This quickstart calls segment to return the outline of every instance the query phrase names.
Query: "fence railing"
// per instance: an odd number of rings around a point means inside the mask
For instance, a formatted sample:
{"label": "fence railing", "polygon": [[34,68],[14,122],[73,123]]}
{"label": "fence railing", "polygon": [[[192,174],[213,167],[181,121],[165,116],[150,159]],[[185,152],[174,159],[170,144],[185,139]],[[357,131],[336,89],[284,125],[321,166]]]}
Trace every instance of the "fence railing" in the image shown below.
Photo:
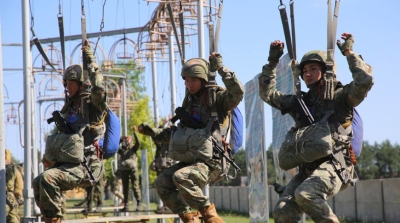
{"label": "fence railing", "polygon": [[[342,219],[348,219],[366,222],[371,222],[400,223],[400,178],[394,178],[392,179],[368,180],[358,181],[354,187],[350,186],[331,199],[328,199],[328,203],[338,217]],[[211,202],[215,203],[219,210],[229,210],[242,213],[249,213],[249,187],[210,187],[209,189]],[[269,191],[268,202],[269,213],[272,213],[274,207],[278,199],[278,195],[274,190],[273,186],[269,186],[268,191]],[[150,192],[150,201],[157,202],[158,198],[156,191],[153,188]]]}

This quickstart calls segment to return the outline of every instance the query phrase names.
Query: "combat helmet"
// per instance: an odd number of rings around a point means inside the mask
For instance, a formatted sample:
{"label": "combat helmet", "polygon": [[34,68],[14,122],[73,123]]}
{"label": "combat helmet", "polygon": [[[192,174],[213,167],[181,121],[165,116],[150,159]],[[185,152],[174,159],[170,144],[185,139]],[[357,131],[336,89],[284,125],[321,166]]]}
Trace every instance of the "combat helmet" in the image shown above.
{"label": "combat helmet", "polygon": [[184,80],[187,77],[196,77],[204,80],[208,82],[209,64],[205,59],[199,58],[192,58],[185,62],[182,68],[181,75]]}
{"label": "combat helmet", "polygon": [[65,85],[67,80],[71,80],[76,81],[82,83],[84,82],[83,70],[81,65],[76,64],[69,67],[65,70],[63,77],[63,79]]}
{"label": "combat helmet", "polygon": [[121,136],[120,140],[121,146],[126,146],[124,147],[130,148],[132,146],[133,142],[133,140],[131,136]]}
{"label": "combat helmet", "polygon": [[321,64],[323,68],[323,70],[326,70],[326,65],[327,55],[325,51],[319,50],[314,50],[307,52],[302,58],[299,67],[301,74],[301,78],[303,78],[303,69],[305,64],[311,62],[316,62]]}

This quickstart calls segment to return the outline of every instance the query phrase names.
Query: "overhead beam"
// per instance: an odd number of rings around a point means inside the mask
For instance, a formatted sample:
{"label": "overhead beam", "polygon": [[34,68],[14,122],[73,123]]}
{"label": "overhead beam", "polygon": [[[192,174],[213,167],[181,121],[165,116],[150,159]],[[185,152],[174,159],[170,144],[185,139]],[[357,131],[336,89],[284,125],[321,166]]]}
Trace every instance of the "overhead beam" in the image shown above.
{"label": "overhead beam", "polygon": [[[132,33],[136,33],[146,31],[148,30],[148,26],[143,26],[145,27],[140,27],[124,29],[107,31],[101,32],[89,33],[87,34],[87,38],[92,38],[100,36],[112,36],[122,34]],[[56,37],[52,38],[40,39],[40,43],[43,44],[58,42],[60,42],[60,37]],[[82,39],[82,35],[80,34],[76,35],[65,36],[65,41],[81,40]],[[33,45],[33,43],[31,40],[31,45]]]}

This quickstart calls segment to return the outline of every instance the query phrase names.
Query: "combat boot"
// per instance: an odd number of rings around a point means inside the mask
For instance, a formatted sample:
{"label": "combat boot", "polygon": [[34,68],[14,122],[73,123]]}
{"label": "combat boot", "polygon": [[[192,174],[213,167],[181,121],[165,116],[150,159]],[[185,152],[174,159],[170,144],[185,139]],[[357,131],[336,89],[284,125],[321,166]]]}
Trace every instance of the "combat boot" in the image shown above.
{"label": "combat boot", "polygon": [[225,223],[222,218],[221,219],[218,215],[214,204],[211,204],[210,206],[199,209],[199,211],[201,214],[203,218],[203,222],[206,223]]}
{"label": "combat boot", "polygon": [[90,204],[88,205],[86,205],[88,206],[81,211],[82,214],[86,214],[92,211],[93,211],[92,205]]}
{"label": "combat boot", "polygon": [[51,218],[43,217],[44,223],[61,223],[61,218],[59,217]]}
{"label": "combat boot", "polygon": [[129,203],[128,202],[124,202],[124,206],[121,210],[120,208],[119,211],[124,212],[129,211]]}
{"label": "combat boot", "polygon": [[199,220],[198,212],[186,212],[188,213],[183,213],[179,214],[180,219],[184,222],[182,223],[200,223],[200,218]]}
{"label": "combat boot", "polygon": [[142,205],[140,201],[137,201],[136,211],[141,211],[142,209]]}

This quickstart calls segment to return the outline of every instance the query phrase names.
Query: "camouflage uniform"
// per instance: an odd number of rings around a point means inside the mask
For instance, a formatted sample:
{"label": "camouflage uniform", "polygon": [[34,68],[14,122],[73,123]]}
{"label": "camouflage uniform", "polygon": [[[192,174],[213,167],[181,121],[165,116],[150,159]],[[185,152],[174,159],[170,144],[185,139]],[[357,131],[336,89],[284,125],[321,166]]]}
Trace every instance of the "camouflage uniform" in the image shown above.
{"label": "camouflage uniform", "polygon": [[[91,86],[91,90],[87,93],[79,92],[70,98],[61,111],[65,119],[74,132],[79,132],[83,126],[90,125],[90,131],[87,127],[83,133],[85,150],[84,155],[87,159],[87,164],[96,179],[100,178],[103,170],[103,164],[98,157],[98,151],[93,147],[94,143],[100,139],[104,130],[104,125],[102,122],[108,110],[104,90],[103,76],[96,63],[89,45],[84,50],[89,66],[89,80],[84,80],[84,76],[80,65],[73,65],[66,69],[64,76],[64,81],[69,80],[76,80],[80,85],[85,81],[83,86]],[[32,184],[34,192],[35,201],[45,219],[60,219],[63,215],[61,210],[62,196],[62,191],[70,190],[79,186],[86,187],[91,185],[88,172],[81,164],[62,163],[56,162],[54,165],[35,178]],[[53,153],[47,150],[44,156],[47,160],[54,161]],[[87,96],[91,97],[89,103]]]}
{"label": "camouflage uniform", "polygon": [[[223,222],[216,213],[214,204],[210,204],[209,198],[203,194],[202,188],[211,182],[218,180],[222,171],[220,159],[212,159],[206,163],[200,160],[192,164],[181,162],[177,163],[166,169],[155,179],[155,186],[158,194],[164,205],[170,208],[171,211],[180,215],[181,219],[185,222],[193,222],[186,219],[185,213],[191,213],[192,208],[202,211],[210,207],[215,211],[215,215],[219,220],[215,222]],[[216,97],[216,106],[220,124],[225,120],[231,110],[232,110],[239,104],[243,97],[244,91],[243,85],[239,81],[234,73],[224,67],[218,70],[226,87],[227,88],[217,92]],[[188,94],[182,106],[205,127],[208,123],[210,116],[209,108],[204,103],[204,97],[206,89],[205,85],[203,84],[201,89],[194,94],[186,93]],[[187,61],[182,69],[182,77],[197,77],[204,80],[204,83],[208,83],[208,62],[196,58]],[[171,132],[176,127],[172,126],[164,129],[160,129],[154,128],[148,133],[145,126],[143,134],[150,135],[159,143],[168,143],[170,138]]]}
{"label": "camouflage uniform", "polygon": [[[334,196],[345,187],[338,176],[334,171],[333,165],[328,161],[323,159],[300,165],[299,172],[288,184],[279,199],[274,210],[273,215],[275,222],[279,223],[298,222],[301,218],[303,211],[310,216],[314,222],[332,222],[339,223],[337,218],[327,203],[327,198]],[[347,123],[352,120],[352,116],[353,108],[359,105],[364,99],[367,93],[373,85],[372,70],[370,66],[366,64],[358,54],[354,53],[347,56],[349,67],[353,77],[353,81],[345,86],[341,87],[339,82],[335,80],[334,103],[337,120],[340,124]],[[266,103],[279,110],[287,110],[292,117],[296,117],[296,111],[292,106],[292,100],[297,96],[284,94],[276,90],[276,67],[267,64],[263,68],[261,75],[259,77],[259,95]],[[319,87],[321,82],[320,80],[315,83],[308,86],[309,91],[303,95],[303,99],[317,123],[324,117],[325,112],[324,100],[320,99]],[[325,67],[326,53],[322,51],[311,51],[304,56],[300,65],[300,72],[302,72],[302,66],[310,62],[315,62],[322,63]],[[346,161],[347,168],[352,168],[351,162]],[[340,163],[334,162],[337,168],[341,168]],[[297,120],[296,122],[297,129],[301,125]]]}
{"label": "camouflage uniform", "polygon": [[129,180],[131,181],[132,185],[133,192],[137,202],[137,210],[141,205],[141,192],[139,182],[139,174],[138,167],[137,152],[140,146],[140,141],[136,132],[132,135],[134,136],[134,145],[131,137],[122,137],[122,139],[118,153],[120,156],[120,161],[118,164],[118,171],[121,177],[123,187],[124,205],[124,210],[129,210],[128,200],[129,202]]}
{"label": "camouflage uniform", "polygon": [[23,180],[22,175],[18,169],[16,165],[11,162],[11,153],[6,148],[6,223],[19,223],[20,219],[18,211],[19,206],[23,204],[23,193],[22,195],[23,187]]}

